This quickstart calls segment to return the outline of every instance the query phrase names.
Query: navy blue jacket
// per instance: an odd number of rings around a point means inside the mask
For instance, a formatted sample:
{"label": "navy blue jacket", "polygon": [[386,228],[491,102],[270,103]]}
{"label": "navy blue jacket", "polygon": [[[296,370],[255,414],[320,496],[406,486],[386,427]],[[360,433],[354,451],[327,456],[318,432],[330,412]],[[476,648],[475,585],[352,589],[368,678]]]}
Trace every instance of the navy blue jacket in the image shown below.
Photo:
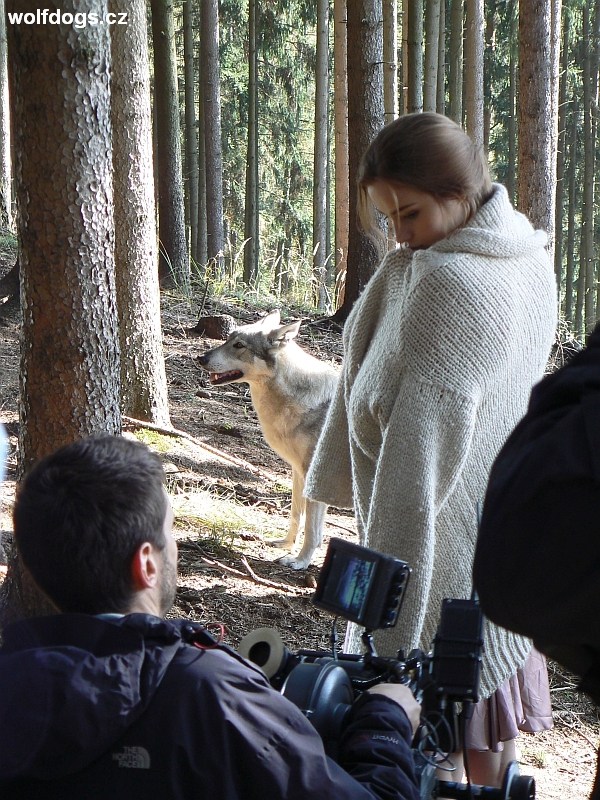
{"label": "navy blue jacket", "polygon": [[384,696],[364,695],[353,707],[342,737],[338,764],[325,755],[321,739],[299,709],[270,687],[263,673],[223,645],[206,651],[185,642],[187,621],[165,620],[145,614],[132,614],[114,622],[75,613],[18,622],[6,628],[0,658],[0,798],[54,800],[186,799],[329,800],[418,800],[410,744],[411,731],[405,713],[397,704]]}

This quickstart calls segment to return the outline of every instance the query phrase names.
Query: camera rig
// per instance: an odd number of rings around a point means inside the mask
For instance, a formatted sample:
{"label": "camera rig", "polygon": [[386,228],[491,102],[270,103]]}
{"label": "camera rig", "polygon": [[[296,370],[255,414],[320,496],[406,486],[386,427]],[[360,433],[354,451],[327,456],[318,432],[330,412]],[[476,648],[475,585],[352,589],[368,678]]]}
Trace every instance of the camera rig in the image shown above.
{"label": "camera rig", "polygon": [[[406,656],[400,649],[396,658],[378,656],[373,645],[372,631],[396,625],[411,570],[404,561],[332,537],[312,600],[316,606],[363,626],[362,642],[366,651],[361,655],[337,653],[334,619],[331,640],[331,651],[301,649],[294,653],[285,648],[277,631],[268,627],[252,631],[241,642],[237,651],[263,669],[273,687],[300,708],[319,733],[329,756],[335,758],[346,715],[356,698],[367,689],[381,682],[399,682],[407,684],[423,707],[422,722],[413,741],[413,754],[421,799],[480,797],[492,800],[534,800],[535,784],[533,778],[519,775],[517,762],[512,762],[507,768],[501,789],[436,779],[436,768],[453,770],[448,754],[457,751],[459,739],[458,720],[465,721],[478,697],[478,686],[482,647],[482,615],[477,599],[444,599],[439,627],[430,654],[415,649]],[[457,704],[462,704],[462,713],[457,714]]]}

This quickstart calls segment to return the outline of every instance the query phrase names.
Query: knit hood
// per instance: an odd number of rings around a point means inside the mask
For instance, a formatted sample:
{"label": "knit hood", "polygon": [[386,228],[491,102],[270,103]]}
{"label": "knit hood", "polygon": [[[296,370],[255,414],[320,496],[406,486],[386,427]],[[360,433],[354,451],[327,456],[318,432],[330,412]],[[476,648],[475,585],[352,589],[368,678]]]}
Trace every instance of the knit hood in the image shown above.
{"label": "knit hood", "polygon": [[512,208],[505,187],[494,183],[492,196],[465,225],[430,247],[428,252],[455,253],[471,253],[488,257],[508,258],[525,256],[531,252],[547,245],[547,234],[540,230],[535,231],[525,216]]}
{"label": "knit hood", "polygon": [[111,622],[84,614],[63,614],[13,623],[5,629],[3,646],[0,653],[0,780],[6,780],[26,775],[32,778],[55,779],[81,770],[103,753],[146,709],[178,649],[183,645],[180,630],[185,621],[167,621],[147,614],[132,614]]}

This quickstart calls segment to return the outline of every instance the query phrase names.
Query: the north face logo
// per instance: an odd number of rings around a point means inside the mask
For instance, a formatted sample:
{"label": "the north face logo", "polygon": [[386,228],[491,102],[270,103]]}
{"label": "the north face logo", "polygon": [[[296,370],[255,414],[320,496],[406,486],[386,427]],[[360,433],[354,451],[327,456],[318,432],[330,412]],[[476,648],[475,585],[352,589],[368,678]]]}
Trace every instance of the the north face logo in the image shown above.
{"label": "the north face logo", "polygon": [[124,747],[123,752],[111,754],[114,761],[118,761],[119,767],[139,769],[150,769],[150,756],[147,750],[142,747]]}

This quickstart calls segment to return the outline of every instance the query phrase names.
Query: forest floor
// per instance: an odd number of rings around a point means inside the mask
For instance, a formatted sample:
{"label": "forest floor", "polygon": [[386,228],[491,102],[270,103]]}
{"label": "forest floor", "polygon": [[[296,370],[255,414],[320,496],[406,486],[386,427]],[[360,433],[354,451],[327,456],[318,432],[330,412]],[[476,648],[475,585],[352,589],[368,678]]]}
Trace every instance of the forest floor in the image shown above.
{"label": "forest floor", "polygon": [[[328,648],[332,617],[312,606],[311,597],[329,538],[334,535],[356,541],[354,518],[350,514],[330,508],[325,529],[325,541],[308,570],[297,572],[276,561],[284,552],[270,547],[269,540],[282,536],[287,530],[291,497],[290,469],[264,442],[246,383],[212,388],[196,357],[216,343],[195,334],[199,303],[168,294],[163,295],[163,332],[172,424],[188,437],[170,435],[132,426],[127,431],[161,453],[176,517],[175,532],[179,547],[179,580],[176,604],[171,615],[226,623],[225,640],[234,647],[247,632],[262,626],[277,628],[288,648]],[[553,730],[538,734],[522,734],[517,741],[522,773],[535,775],[539,800],[587,798],[591,789],[600,734],[599,716],[593,705],[575,691],[575,680],[551,663],[550,669],[555,725]],[[15,312],[0,322],[0,417],[10,436],[8,471],[3,486],[0,527],[5,537],[10,537],[10,507],[14,496],[18,417],[19,320]],[[299,338],[299,343],[319,358],[341,364],[342,347],[340,334],[304,323]],[[230,313],[240,324],[257,318],[258,309],[229,300],[229,304],[214,302],[204,313]],[[0,275],[6,271],[10,254],[0,247]]]}

